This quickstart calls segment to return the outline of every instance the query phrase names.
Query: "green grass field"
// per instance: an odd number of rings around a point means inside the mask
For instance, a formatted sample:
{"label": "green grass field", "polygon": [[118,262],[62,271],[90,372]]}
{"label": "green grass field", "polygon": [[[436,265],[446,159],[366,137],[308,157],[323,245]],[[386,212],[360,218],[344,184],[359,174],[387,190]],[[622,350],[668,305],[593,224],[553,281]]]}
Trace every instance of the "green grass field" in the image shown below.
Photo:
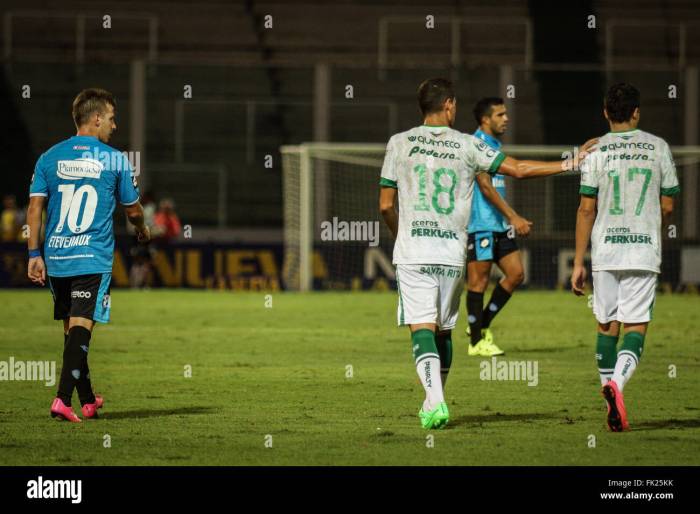
{"label": "green grass field", "polygon": [[[48,411],[56,389],[40,382],[0,381],[0,465],[696,465],[700,464],[700,296],[660,294],[641,364],[625,391],[632,433],[607,433],[594,356],[595,324],[586,300],[561,292],[518,292],[494,324],[497,343],[508,351],[507,359],[538,361],[539,384],[529,388],[525,382],[480,381],[480,359],[466,357],[465,317],[462,313],[455,337],[455,355],[446,393],[452,418],[447,430],[432,431],[434,445],[431,449],[416,415],[424,396],[413,366],[408,329],[395,327],[395,293],[361,293],[273,294],[271,308],[266,308],[264,293],[177,291],[112,291],[112,323],[97,327],[91,344],[90,363],[94,387],[107,399],[102,418],[77,425],[52,420]],[[0,291],[0,360],[56,360],[59,375],[62,338],[60,323],[52,320],[51,298],[47,291]],[[670,364],[676,366],[677,378],[668,378]],[[105,433],[111,437],[111,448],[103,448]],[[192,378],[185,378],[185,365],[192,365]],[[272,436],[272,448],[265,447],[267,434]],[[590,435],[596,436],[595,448],[589,448]],[[347,366],[352,365],[353,378],[346,378]]]}

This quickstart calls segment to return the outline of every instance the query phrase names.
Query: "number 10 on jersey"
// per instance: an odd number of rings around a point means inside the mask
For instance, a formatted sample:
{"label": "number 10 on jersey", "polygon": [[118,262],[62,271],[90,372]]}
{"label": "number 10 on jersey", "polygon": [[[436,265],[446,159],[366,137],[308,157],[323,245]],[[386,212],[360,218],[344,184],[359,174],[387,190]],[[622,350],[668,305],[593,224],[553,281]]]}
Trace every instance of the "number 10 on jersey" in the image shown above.
{"label": "number 10 on jersey", "polygon": [[[88,184],[82,186],[75,190],[75,185],[71,184],[62,184],[58,186],[58,190],[61,194],[61,202],[59,222],[56,227],[55,233],[61,233],[67,220],[69,230],[74,233],[79,233],[83,232],[89,228],[94,219],[98,198],[97,192],[93,186]],[[82,203],[85,197],[84,208]]]}

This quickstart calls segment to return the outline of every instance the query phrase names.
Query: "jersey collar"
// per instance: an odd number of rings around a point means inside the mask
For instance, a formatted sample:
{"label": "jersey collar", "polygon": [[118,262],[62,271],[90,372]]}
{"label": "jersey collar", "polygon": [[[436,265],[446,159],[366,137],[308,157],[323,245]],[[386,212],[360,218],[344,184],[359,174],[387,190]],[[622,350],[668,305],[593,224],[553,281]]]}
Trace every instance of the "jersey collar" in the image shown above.
{"label": "jersey collar", "polygon": [[75,135],[70,138],[72,139],[85,139],[85,138],[93,140],[99,141],[97,137],[96,136],[84,135]]}
{"label": "jersey collar", "polygon": [[428,125],[423,124],[421,127],[428,130],[429,131],[434,135],[440,135],[446,132],[450,127],[446,126],[440,126]]}
{"label": "jersey collar", "polygon": [[493,148],[497,149],[502,146],[501,142],[496,138],[484,132],[480,129],[477,129],[474,136],[480,139]]}
{"label": "jersey collar", "polygon": [[625,134],[635,132],[641,130],[638,128],[636,128],[634,129],[625,130],[621,131],[614,131],[610,130],[608,134],[615,135]]}

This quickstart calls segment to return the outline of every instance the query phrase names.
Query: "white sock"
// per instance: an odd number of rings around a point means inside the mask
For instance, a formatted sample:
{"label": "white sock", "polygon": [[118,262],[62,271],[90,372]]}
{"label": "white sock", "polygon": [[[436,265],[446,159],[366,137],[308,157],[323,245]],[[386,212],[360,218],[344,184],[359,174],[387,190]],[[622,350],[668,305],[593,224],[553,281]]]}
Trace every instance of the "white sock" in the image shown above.
{"label": "white sock", "polygon": [[612,378],[613,374],[613,370],[606,370],[604,371],[599,369],[599,375],[601,383],[601,387],[602,386],[606,385],[608,381]]}
{"label": "white sock", "polygon": [[637,356],[633,353],[624,349],[623,351],[619,352],[612,379],[616,382],[620,391],[622,391],[625,385],[629,380],[633,374],[637,366],[638,362]]}
{"label": "white sock", "polygon": [[428,353],[420,356],[416,364],[417,372],[426,393],[426,399],[424,403],[424,410],[433,410],[444,400],[440,370],[440,360],[438,355]]}

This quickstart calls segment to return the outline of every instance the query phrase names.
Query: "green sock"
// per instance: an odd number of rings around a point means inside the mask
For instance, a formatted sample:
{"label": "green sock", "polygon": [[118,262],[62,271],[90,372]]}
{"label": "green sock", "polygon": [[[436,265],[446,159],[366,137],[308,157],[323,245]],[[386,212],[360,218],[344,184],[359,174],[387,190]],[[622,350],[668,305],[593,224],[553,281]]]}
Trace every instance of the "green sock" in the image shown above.
{"label": "green sock", "polygon": [[641,358],[644,344],[645,335],[638,332],[629,332],[624,335],[623,342],[618,353],[618,357],[620,353],[627,352],[632,353],[636,358],[638,362]]}
{"label": "green sock", "polygon": [[436,335],[436,346],[440,358],[441,374],[442,385],[444,389],[451,365],[452,361],[452,346],[451,331],[446,333]]}
{"label": "green sock", "polygon": [[596,358],[601,384],[601,385],[605,385],[612,377],[617,359],[616,348],[619,336],[614,336],[598,333],[597,337],[596,352]]}
{"label": "green sock", "polygon": [[440,371],[440,357],[437,351],[435,339],[435,333],[427,329],[420,329],[411,334],[412,345],[416,368],[418,375],[426,393],[426,397],[423,408],[426,412],[437,408],[440,403],[444,401]]}
{"label": "green sock", "polygon": [[621,392],[625,385],[629,380],[634,372],[638,364],[642,354],[644,343],[645,335],[638,332],[629,332],[624,335],[623,342],[618,353],[617,360],[612,378],[617,384]]}

